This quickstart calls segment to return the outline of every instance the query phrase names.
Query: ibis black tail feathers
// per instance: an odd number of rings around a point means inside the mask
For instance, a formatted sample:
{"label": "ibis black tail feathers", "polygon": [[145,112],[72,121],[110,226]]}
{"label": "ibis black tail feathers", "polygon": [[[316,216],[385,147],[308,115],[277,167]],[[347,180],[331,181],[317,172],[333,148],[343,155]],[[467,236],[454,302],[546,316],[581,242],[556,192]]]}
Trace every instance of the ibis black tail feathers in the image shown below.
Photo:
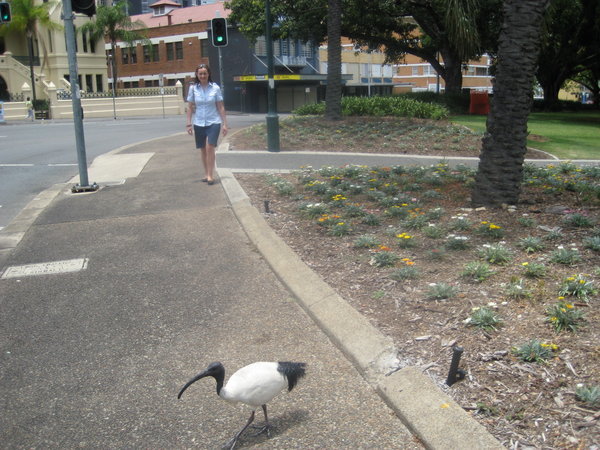
{"label": "ibis black tail feathers", "polygon": [[294,388],[297,383],[299,379],[305,376],[305,371],[306,363],[300,362],[278,362],[278,366],[277,370],[287,379],[288,383],[288,392]]}

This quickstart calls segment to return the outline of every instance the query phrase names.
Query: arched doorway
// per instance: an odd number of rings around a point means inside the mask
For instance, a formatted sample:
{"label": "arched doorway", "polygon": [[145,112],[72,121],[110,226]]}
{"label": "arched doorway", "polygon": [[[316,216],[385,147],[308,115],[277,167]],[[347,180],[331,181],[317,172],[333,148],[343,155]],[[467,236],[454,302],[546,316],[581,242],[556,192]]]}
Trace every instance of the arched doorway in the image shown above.
{"label": "arched doorway", "polygon": [[9,101],[10,98],[6,81],[4,79],[1,75],[0,77],[0,100],[3,101]]}

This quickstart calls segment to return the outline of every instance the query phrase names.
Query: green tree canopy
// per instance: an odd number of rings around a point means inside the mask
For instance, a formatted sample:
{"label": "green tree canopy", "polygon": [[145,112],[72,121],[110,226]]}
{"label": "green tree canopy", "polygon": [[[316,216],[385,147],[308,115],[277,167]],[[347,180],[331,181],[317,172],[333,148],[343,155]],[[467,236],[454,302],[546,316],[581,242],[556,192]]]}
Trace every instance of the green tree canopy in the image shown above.
{"label": "green tree canopy", "polygon": [[[446,81],[446,91],[455,92],[462,87],[462,65],[469,60],[494,49],[500,25],[501,0],[382,0],[371,2],[360,0],[341,0],[342,12],[341,34],[361,44],[385,51],[389,61],[397,61],[407,54],[412,54],[430,63]],[[327,0],[270,0],[275,20],[273,37],[291,37],[321,43],[327,38]],[[264,33],[264,17],[261,13],[265,0],[231,0],[225,6],[233,10],[230,18],[249,39],[253,40]]]}
{"label": "green tree canopy", "polygon": [[597,70],[600,58],[600,0],[552,0],[545,14],[544,26],[536,76],[544,91],[544,99],[548,108],[552,108],[557,104],[559,91],[568,79],[577,79],[577,75],[582,72]]}
{"label": "green tree canopy", "polygon": [[130,17],[127,13],[127,6],[125,1],[121,0],[112,6],[102,5],[97,8],[95,19],[86,23],[79,28],[79,32],[89,34],[91,39],[97,41],[107,39],[111,46],[111,55],[112,53],[111,65],[113,77],[113,86],[115,86],[117,78],[115,59],[116,55],[115,51],[118,41],[125,42],[132,46],[138,41],[142,41],[146,45],[150,44],[147,38],[147,29],[144,23],[140,21],[132,22]]}
{"label": "green tree canopy", "polygon": [[47,49],[45,45],[45,40],[40,38],[39,33],[39,25],[49,30],[62,29],[61,24],[52,21],[49,12],[52,7],[57,4],[54,2],[49,2],[36,4],[35,0],[11,0],[10,4],[11,6],[12,20],[7,24],[3,24],[0,28],[0,35],[5,35],[9,33],[18,33],[26,35],[28,43],[28,53],[30,64],[30,74],[32,85],[32,89],[33,99],[36,100],[35,81],[35,77],[33,67],[33,42],[35,38],[41,43],[42,47],[43,60],[40,70],[43,72],[47,59]]}

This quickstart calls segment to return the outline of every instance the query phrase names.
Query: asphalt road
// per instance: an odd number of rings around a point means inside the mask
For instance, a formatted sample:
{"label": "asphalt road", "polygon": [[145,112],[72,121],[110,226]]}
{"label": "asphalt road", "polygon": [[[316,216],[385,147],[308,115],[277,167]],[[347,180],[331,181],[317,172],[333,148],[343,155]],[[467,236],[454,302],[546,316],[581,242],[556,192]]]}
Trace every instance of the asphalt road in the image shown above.
{"label": "asphalt road", "polygon": [[[38,194],[53,184],[66,182],[78,174],[78,163],[73,122],[65,120],[29,123],[23,122],[0,126],[0,230],[4,227]],[[89,119],[84,122],[84,130],[87,164],[91,164],[95,157],[120,147],[158,137],[166,136],[184,131],[185,116],[144,117],[122,119]],[[265,120],[263,115],[242,115],[230,114],[228,118],[229,125],[232,130]]]}

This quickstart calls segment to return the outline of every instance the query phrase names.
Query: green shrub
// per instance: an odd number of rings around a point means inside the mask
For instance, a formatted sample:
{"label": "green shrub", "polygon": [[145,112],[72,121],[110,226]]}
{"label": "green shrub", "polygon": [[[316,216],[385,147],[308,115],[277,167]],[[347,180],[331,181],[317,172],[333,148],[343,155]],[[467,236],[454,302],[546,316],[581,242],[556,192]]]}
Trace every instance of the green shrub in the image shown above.
{"label": "green shrub", "polygon": [[[416,118],[424,118],[438,120],[446,119],[450,113],[446,107],[439,104],[423,102],[402,96],[395,96],[381,97],[378,96],[374,97],[342,97],[342,114],[346,116],[390,116]],[[325,113],[325,102],[320,103],[304,105],[293,111],[293,114],[300,115],[321,115]]]}

